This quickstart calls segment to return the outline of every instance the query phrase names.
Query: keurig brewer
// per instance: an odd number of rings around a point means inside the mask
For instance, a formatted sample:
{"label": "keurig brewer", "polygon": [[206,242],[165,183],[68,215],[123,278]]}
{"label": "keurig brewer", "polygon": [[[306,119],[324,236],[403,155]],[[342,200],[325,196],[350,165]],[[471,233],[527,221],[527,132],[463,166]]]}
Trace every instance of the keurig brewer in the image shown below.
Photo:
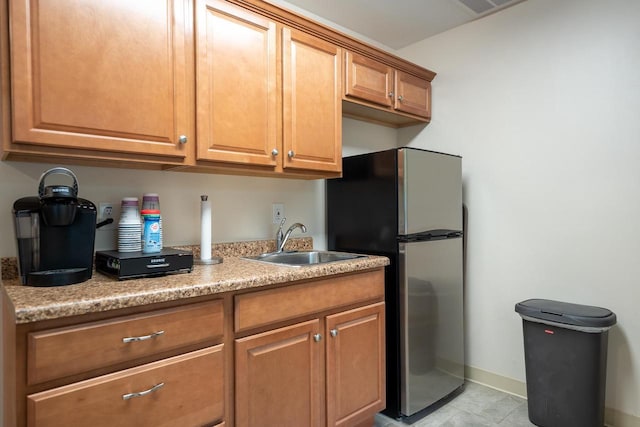
{"label": "keurig brewer", "polygon": [[[22,284],[34,286],[58,286],[79,283],[91,278],[92,271],[96,223],[96,207],[92,202],[77,197],[78,185],[76,175],[67,168],[58,167],[45,171],[40,179],[37,197],[25,197],[14,201],[13,210],[18,253],[18,266]],[[57,185],[44,186],[45,179],[52,174],[67,175],[73,179],[73,186]]]}

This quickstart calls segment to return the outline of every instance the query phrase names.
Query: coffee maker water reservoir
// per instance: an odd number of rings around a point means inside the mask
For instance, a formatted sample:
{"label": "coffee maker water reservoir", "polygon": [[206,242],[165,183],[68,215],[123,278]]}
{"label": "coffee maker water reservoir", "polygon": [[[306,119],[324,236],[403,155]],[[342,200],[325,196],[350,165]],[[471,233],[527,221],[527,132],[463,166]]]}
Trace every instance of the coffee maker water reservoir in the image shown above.
{"label": "coffee maker water reservoir", "polygon": [[[96,222],[96,207],[91,201],[77,197],[78,185],[76,175],[69,169],[58,167],[49,170],[42,174],[39,185],[38,196],[26,197],[16,200],[13,206],[13,211],[18,253],[18,265],[22,284],[34,286],[58,286],[78,283],[88,280],[92,275]],[[44,186],[45,179],[52,174],[67,175],[73,179],[73,186],[57,185]]]}

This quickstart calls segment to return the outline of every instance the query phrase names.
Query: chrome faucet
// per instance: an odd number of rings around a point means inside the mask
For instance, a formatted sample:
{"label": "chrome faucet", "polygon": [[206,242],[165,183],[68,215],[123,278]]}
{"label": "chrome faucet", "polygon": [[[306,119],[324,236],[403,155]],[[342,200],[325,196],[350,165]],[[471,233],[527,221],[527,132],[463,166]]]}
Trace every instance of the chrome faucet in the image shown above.
{"label": "chrome faucet", "polygon": [[276,236],[276,252],[279,253],[283,251],[283,249],[291,234],[296,228],[300,228],[302,233],[306,233],[306,226],[300,223],[295,223],[289,227],[287,231],[284,234],[282,228],[287,218],[283,218],[281,222],[278,230]]}

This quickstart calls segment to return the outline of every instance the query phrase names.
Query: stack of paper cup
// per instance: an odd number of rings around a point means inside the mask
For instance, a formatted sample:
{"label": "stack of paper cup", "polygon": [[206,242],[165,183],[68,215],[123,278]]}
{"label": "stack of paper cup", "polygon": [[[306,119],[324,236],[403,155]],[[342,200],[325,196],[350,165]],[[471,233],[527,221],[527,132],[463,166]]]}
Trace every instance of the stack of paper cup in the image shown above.
{"label": "stack of paper cup", "polygon": [[122,199],[121,206],[121,213],[118,231],[118,252],[134,252],[141,251],[141,220],[139,212],[139,205],[138,198],[134,197],[126,197]]}

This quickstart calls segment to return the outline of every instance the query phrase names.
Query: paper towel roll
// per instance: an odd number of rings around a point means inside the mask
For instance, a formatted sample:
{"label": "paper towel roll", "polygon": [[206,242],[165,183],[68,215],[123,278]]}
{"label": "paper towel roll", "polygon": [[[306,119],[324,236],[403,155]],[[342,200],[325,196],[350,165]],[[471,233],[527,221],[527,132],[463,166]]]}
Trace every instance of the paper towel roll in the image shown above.
{"label": "paper towel roll", "polygon": [[211,203],[208,199],[208,195],[201,195],[201,233],[200,256],[200,260],[210,260],[211,258]]}

